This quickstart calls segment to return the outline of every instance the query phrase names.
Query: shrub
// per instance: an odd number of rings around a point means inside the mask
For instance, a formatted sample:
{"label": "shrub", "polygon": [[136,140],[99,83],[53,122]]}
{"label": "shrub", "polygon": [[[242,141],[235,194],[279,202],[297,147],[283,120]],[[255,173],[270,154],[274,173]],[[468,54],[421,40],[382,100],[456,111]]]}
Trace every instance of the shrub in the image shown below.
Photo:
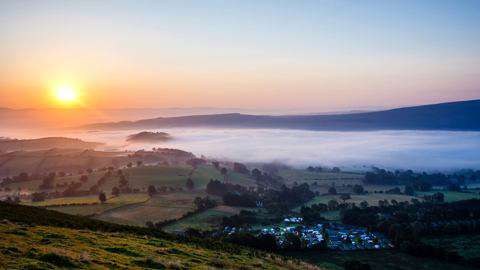
{"label": "shrub", "polygon": [[141,255],[140,254],[127,248],[123,247],[106,247],[105,250],[112,253],[122,254],[133,257],[137,257]]}
{"label": "shrub", "polygon": [[64,267],[71,268],[76,266],[68,257],[54,253],[50,253],[47,253],[40,256],[39,257],[38,259],[45,262],[53,264],[60,267]]}

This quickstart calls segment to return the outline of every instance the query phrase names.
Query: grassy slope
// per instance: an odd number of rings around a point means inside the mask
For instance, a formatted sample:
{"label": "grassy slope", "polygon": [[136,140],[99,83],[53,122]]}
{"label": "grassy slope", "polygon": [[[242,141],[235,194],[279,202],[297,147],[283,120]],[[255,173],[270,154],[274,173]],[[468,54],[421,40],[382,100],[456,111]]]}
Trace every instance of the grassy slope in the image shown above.
{"label": "grassy slope", "polygon": [[259,252],[237,246],[204,240],[192,239],[188,241],[157,231],[143,228],[119,225],[97,221],[82,217],[68,215],[35,207],[12,205],[0,202],[0,214],[4,219],[0,223],[0,269],[44,269],[67,268],[102,269],[122,268],[135,269],[143,268],[204,269],[317,269],[313,266],[297,261],[291,261],[279,256]]}
{"label": "grassy slope", "polygon": [[256,256],[254,252],[242,248],[234,254],[203,248],[187,243],[179,243],[174,241],[125,233],[103,233],[85,230],[77,230],[46,226],[29,227],[5,222],[0,225],[0,268],[15,269],[40,269],[69,268],[97,269],[126,268],[132,269],[149,268],[161,269],[165,267],[176,269],[186,268],[191,269],[226,268],[261,269],[304,269],[301,264],[297,264],[293,262],[285,262],[277,256],[270,255],[262,256]]}

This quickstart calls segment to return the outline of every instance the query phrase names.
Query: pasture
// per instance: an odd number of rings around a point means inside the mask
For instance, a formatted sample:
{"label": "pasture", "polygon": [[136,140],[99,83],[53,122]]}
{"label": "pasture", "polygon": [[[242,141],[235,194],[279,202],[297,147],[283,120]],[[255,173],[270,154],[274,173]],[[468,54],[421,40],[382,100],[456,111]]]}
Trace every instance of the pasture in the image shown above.
{"label": "pasture", "polygon": [[463,200],[474,199],[480,199],[480,194],[478,190],[469,192],[464,192],[448,191],[438,190],[438,191],[418,192],[417,195],[419,197],[427,195],[431,195],[435,193],[440,192],[444,194],[444,201],[447,202],[451,202]]}
{"label": "pasture", "polygon": [[[145,166],[121,169],[127,177],[130,187],[142,190],[146,189],[150,185],[158,186],[181,187],[185,187],[185,184],[192,171],[192,167],[188,166],[169,166],[158,165],[154,166]],[[193,171],[191,177],[194,182],[196,189],[204,189],[211,179],[223,179],[223,175],[216,169],[213,166],[205,165],[199,167]],[[42,182],[41,180],[27,181],[29,182],[13,183],[7,186],[14,191],[21,187],[23,192],[31,193],[37,191]],[[250,176],[229,171],[228,176],[230,181],[235,184],[239,184],[247,186],[254,186],[255,182]],[[105,175],[105,171],[96,171],[88,175],[88,181],[83,184],[80,190],[87,190],[98,181],[101,177]],[[114,170],[111,176],[108,176],[105,184],[99,188],[109,194],[114,186],[118,186],[119,182],[119,178]],[[81,174],[76,174],[68,176],[55,178],[55,184],[61,184],[75,182],[79,182]],[[55,188],[53,190],[62,190],[65,188]]]}
{"label": "pasture", "polygon": [[195,197],[199,197],[206,196],[205,192],[199,191],[195,192],[178,192],[162,195],[156,195],[146,202],[128,205],[123,206],[106,211],[95,217],[95,218],[106,221],[129,225],[145,226],[146,222],[149,221],[156,222],[179,218],[188,212],[194,210],[194,202]]}
{"label": "pasture", "polygon": [[[350,199],[349,199],[344,202],[350,203],[354,203],[358,206],[361,202],[366,201],[369,205],[374,206],[378,205],[378,200],[388,200],[390,203],[392,199],[398,202],[412,201],[410,200],[417,197],[412,196],[392,194],[378,193],[367,193],[369,194],[356,195],[352,194]],[[317,196],[313,199],[304,205],[309,206],[315,204],[321,203],[326,204],[331,200],[335,200],[340,203],[343,202],[339,195],[320,195],[322,196]]]}
{"label": "pasture", "polygon": [[285,179],[287,184],[293,184],[294,182],[301,183],[305,183],[312,184],[316,181],[320,185],[326,185],[331,186],[334,181],[336,186],[349,185],[361,184],[364,177],[364,175],[359,173],[347,172],[341,172],[337,173],[331,172],[311,172],[304,169],[283,169],[279,171],[278,175]]}
{"label": "pasture", "polygon": [[162,228],[167,232],[177,232],[184,231],[189,228],[195,228],[193,229],[203,230],[218,229],[218,227],[221,223],[223,217],[231,216],[239,213],[243,209],[247,208],[234,207],[221,205],[211,209],[210,209],[178,221],[172,224],[168,225]]}
{"label": "pasture", "polygon": [[148,195],[143,193],[137,194],[122,194],[116,197],[109,197],[105,203],[100,203],[97,196],[66,197],[62,198],[49,199],[42,202],[23,202],[22,204],[37,206],[42,206],[48,209],[57,211],[69,214],[87,216],[98,215],[108,210],[127,205],[141,203],[149,199]]}

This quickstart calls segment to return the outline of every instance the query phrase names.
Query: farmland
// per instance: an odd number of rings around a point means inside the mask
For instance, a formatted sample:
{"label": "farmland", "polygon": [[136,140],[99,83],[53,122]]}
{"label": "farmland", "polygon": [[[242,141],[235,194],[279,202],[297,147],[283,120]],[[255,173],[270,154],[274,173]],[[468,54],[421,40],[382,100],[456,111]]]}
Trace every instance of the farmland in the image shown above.
{"label": "farmland", "polygon": [[172,224],[165,226],[163,229],[168,232],[175,232],[184,231],[188,228],[192,228],[202,230],[218,229],[223,217],[238,214],[242,208],[237,207],[233,207],[222,205],[216,207],[194,215],[178,221]]}
{"label": "farmland", "polygon": [[98,219],[123,224],[142,226],[148,221],[156,222],[179,218],[188,212],[194,210],[194,199],[198,196],[205,196],[204,192],[198,191],[200,192],[180,192],[163,195],[156,195],[148,201],[136,204],[128,205],[109,210],[108,210],[94,217]]}
{"label": "farmland", "polygon": [[[116,197],[111,197],[104,203],[99,203],[98,196],[91,196],[71,198],[61,198],[49,200],[38,204],[51,203],[43,206],[47,206],[47,209],[59,211],[64,213],[78,215],[91,216],[98,215],[108,210],[111,211],[120,207],[127,205],[142,203],[150,199],[147,194],[122,194]],[[91,200],[92,202],[91,204],[81,205]],[[57,204],[55,202],[60,202],[65,205]],[[78,206],[74,204],[78,202]],[[68,205],[73,203],[74,205]]]}
{"label": "farmland", "polygon": [[[192,171],[192,167],[185,165],[168,166],[160,165],[154,166],[145,166],[129,168],[122,168],[123,172],[127,177],[132,188],[144,189],[150,185],[176,187],[184,187],[188,177],[191,177],[195,184],[195,188],[203,189],[211,179],[224,179],[219,171],[212,166],[205,165],[199,167],[190,175]],[[32,192],[38,189],[42,181],[40,180],[34,180],[25,182],[8,184],[8,188],[15,189],[21,188],[27,191]],[[247,175],[237,173],[233,172],[229,172],[229,180],[234,183],[248,186],[255,185],[254,180]],[[83,189],[87,189],[106,174],[102,171],[96,171],[88,175],[88,181],[83,185]],[[113,187],[118,185],[118,176],[112,175],[107,177],[107,181],[101,188],[109,193]],[[55,181],[59,184],[68,183],[79,180],[81,174],[71,175],[72,176],[57,177]]]}
{"label": "farmland", "polygon": [[349,185],[360,184],[364,176],[360,173],[344,172],[336,173],[338,172],[310,172],[306,170],[302,169],[294,169],[290,168],[280,170],[278,174],[285,179],[288,184],[295,183],[293,182],[301,183],[305,182],[311,184],[314,182],[318,182],[319,185],[331,185],[333,181],[338,185]]}
{"label": "farmland", "polygon": [[[411,196],[394,194],[376,193],[367,193],[369,194],[355,195],[350,195],[351,198],[345,201],[349,203],[354,203],[358,206],[361,202],[366,201],[370,205],[378,205],[378,200],[389,200],[387,201],[395,200],[398,202],[410,201],[416,197]],[[316,197],[305,205],[307,206],[320,203],[327,204],[331,200],[335,200],[342,203],[341,195],[321,195]]]}
{"label": "farmland", "polygon": [[420,192],[416,195],[418,196],[431,195],[437,192],[440,192],[444,194],[444,200],[447,202],[451,202],[463,200],[474,199],[480,199],[480,193],[477,191],[479,190],[466,192],[446,191],[443,190],[439,191]]}

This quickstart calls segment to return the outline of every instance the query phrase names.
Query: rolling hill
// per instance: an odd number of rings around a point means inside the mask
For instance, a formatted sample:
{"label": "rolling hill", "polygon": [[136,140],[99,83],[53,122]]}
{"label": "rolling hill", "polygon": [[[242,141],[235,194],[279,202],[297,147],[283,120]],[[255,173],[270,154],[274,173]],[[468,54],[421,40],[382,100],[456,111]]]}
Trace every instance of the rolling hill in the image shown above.
{"label": "rolling hill", "polygon": [[78,216],[73,216],[49,210],[27,206],[14,205],[0,202],[0,259],[0,269],[325,269],[297,260],[291,260],[285,257],[206,239],[178,237],[152,229],[120,225],[94,220]]}
{"label": "rolling hill", "polygon": [[124,129],[190,127],[248,128],[271,128],[317,130],[344,130],[348,131],[361,130],[454,130],[473,131],[480,130],[480,100],[463,101],[408,107],[372,112],[329,115],[287,115],[281,116],[259,115],[249,115],[236,113],[226,114],[198,115],[175,117],[164,117],[134,121],[128,121],[92,124],[82,127],[90,129]]}

